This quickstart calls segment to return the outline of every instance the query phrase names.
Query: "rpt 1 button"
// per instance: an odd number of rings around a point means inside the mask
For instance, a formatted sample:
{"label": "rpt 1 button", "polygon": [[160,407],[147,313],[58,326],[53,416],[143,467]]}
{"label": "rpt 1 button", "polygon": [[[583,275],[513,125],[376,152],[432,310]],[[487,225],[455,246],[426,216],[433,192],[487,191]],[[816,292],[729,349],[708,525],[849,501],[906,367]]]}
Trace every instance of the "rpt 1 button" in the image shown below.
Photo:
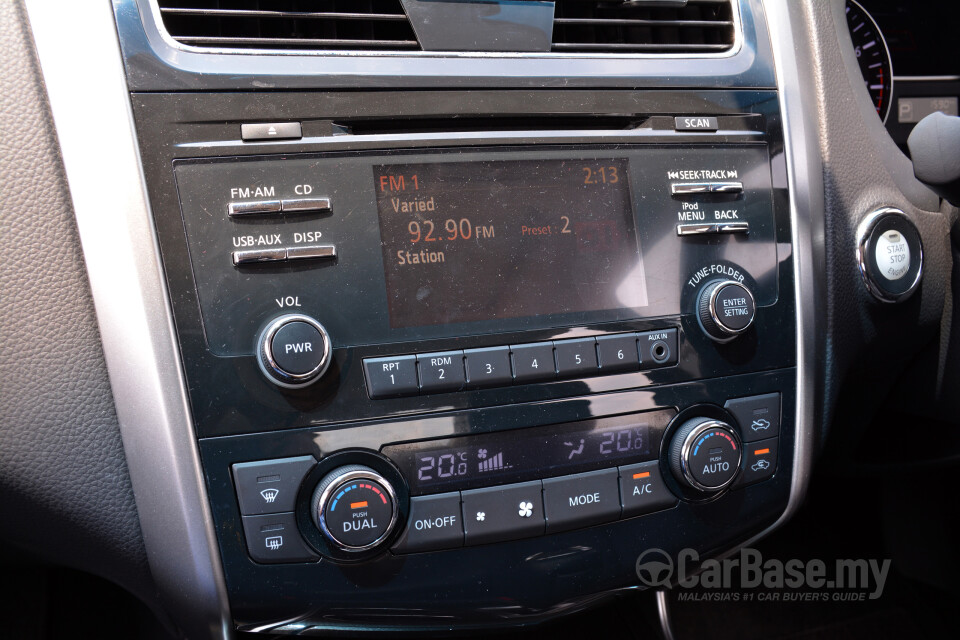
{"label": "rpt 1 button", "polygon": [[368,393],[371,398],[384,398],[418,394],[418,385],[416,361],[416,356],[412,355],[363,359],[363,366],[367,383]]}

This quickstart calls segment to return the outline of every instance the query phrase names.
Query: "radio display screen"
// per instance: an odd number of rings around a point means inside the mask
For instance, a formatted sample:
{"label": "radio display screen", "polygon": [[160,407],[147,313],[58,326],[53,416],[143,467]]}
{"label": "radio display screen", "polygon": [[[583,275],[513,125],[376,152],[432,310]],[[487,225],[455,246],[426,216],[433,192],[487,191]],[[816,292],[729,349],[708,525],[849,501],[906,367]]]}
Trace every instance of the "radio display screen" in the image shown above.
{"label": "radio display screen", "polygon": [[657,458],[663,433],[675,412],[671,409],[604,418],[579,422],[384,447],[382,453],[394,461],[406,478],[413,494],[435,493],[451,489],[466,489],[490,485],[544,478],[652,460]]}
{"label": "radio display screen", "polygon": [[373,169],[391,327],[396,328],[642,307],[648,304],[645,277],[631,199],[628,160],[621,158],[586,160],[507,160],[374,165]]}

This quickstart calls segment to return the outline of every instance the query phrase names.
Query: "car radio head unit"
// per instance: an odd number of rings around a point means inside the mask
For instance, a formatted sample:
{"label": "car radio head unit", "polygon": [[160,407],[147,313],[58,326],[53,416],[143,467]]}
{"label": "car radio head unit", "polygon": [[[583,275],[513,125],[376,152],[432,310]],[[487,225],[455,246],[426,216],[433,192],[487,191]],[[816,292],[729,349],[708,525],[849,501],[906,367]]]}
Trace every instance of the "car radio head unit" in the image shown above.
{"label": "car radio head unit", "polygon": [[[243,630],[285,629],[284,624],[353,627],[402,611],[402,624],[426,628],[456,621],[480,625],[536,621],[597,595],[636,585],[635,560],[646,547],[727,549],[774,522],[786,506],[794,462],[796,371],[793,245],[776,92],[612,92],[597,95],[625,130],[418,132],[413,122],[400,134],[362,129],[335,135],[304,116],[302,140],[250,141],[211,138],[222,128],[178,102],[177,144],[163,142],[164,161],[146,165],[200,453],[235,622]],[[378,99],[347,93],[325,107],[331,118],[380,107],[388,117],[416,95],[399,92]],[[449,588],[449,566],[465,567],[458,602],[423,605],[437,590]],[[316,114],[315,94],[290,94],[283,101],[304,114]],[[484,107],[511,115],[525,106],[505,92]],[[554,91],[552,104],[578,114],[584,98]],[[702,116],[707,130],[685,130],[674,116]],[[151,149],[170,136],[142,136],[142,145]],[[164,97],[143,95],[155,115]],[[357,593],[374,609],[358,608]]]}

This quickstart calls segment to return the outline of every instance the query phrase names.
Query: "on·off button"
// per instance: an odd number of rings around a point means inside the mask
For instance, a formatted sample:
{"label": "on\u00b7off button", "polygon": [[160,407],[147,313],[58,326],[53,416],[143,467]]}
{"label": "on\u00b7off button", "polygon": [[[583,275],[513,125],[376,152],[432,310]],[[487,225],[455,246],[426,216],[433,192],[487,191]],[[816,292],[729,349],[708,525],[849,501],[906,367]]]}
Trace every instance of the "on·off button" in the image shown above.
{"label": "on\u00b7off button", "polygon": [[459,491],[445,494],[415,497],[410,498],[410,511],[406,529],[392,549],[395,553],[409,553],[454,548],[462,546],[464,540]]}

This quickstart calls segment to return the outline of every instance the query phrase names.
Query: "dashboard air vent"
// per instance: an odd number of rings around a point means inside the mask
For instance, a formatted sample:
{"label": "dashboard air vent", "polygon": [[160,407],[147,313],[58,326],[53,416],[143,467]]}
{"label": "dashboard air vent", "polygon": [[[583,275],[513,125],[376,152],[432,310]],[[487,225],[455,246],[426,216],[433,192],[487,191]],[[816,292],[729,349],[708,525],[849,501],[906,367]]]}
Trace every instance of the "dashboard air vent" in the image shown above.
{"label": "dashboard air vent", "polygon": [[618,0],[556,0],[552,50],[559,53],[575,52],[584,53],[716,53],[731,49],[736,38],[731,0]]}
{"label": "dashboard air vent", "polygon": [[416,50],[420,48],[412,28],[399,0],[159,0],[159,6],[165,28],[173,39],[186,45],[213,48],[356,50]]}

